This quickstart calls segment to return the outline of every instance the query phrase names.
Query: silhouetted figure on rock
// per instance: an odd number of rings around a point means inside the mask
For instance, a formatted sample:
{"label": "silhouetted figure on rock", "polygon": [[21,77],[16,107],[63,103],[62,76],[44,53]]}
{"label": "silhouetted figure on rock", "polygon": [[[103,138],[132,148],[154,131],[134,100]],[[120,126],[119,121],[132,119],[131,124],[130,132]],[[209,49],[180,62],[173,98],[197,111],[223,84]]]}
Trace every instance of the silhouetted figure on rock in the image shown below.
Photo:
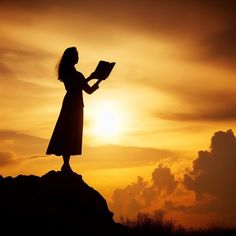
{"label": "silhouetted figure on rock", "polygon": [[58,79],[64,83],[67,92],[64,98],[60,114],[53,132],[49,145],[47,149],[46,154],[54,154],[58,156],[62,155],[64,163],[60,170],[67,172],[72,172],[69,162],[71,155],[81,155],[82,153],[83,120],[83,110],[84,104],[82,91],[84,90],[86,93],[91,94],[99,88],[99,84],[102,80],[98,80],[93,86],[88,85],[88,81],[95,79],[93,72],[86,80],[82,73],[78,72],[75,67],[79,60],[77,49],[74,47],[70,47],[65,50],[59,64],[58,69]]}

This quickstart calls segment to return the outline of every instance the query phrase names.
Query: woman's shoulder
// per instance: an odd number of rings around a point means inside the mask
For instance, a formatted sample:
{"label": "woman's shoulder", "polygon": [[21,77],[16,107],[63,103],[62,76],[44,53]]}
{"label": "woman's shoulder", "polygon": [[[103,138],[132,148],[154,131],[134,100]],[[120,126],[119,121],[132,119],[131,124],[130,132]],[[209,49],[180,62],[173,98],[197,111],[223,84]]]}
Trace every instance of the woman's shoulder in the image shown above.
{"label": "woman's shoulder", "polygon": [[75,70],[76,76],[82,79],[85,79],[84,75],[79,71]]}
{"label": "woman's shoulder", "polygon": [[79,71],[76,71],[77,76],[82,78],[85,79],[84,75]]}

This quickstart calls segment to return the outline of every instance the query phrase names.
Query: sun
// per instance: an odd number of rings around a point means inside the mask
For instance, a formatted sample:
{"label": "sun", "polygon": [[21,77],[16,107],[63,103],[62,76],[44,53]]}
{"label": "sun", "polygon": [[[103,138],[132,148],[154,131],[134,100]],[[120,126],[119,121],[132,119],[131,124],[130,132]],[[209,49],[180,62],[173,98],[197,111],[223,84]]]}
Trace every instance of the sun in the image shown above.
{"label": "sun", "polygon": [[110,102],[102,101],[96,104],[96,108],[93,112],[92,125],[92,132],[95,137],[100,138],[107,139],[112,138],[116,138],[120,135],[122,128],[122,115],[120,110],[118,106],[113,102]]}
{"label": "sun", "polygon": [[99,112],[97,118],[96,116],[94,131],[96,135],[107,136],[113,136],[119,133],[119,123],[117,115],[113,110],[108,110],[104,109]]}

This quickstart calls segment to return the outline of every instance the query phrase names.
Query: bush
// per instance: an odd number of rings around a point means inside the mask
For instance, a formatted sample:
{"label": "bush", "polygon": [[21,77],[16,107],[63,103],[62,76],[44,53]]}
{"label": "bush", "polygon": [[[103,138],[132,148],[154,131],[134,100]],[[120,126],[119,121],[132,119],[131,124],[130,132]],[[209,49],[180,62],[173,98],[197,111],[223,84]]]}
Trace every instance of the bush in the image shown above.
{"label": "bush", "polygon": [[234,228],[211,226],[207,228],[197,228],[187,229],[180,225],[176,225],[174,220],[168,220],[164,219],[164,212],[159,211],[152,215],[143,213],[139,213],[135,219],[131,220],[127,218],[121,218],[121,224],[128,226],[131,230],[129,235],[136,236],[158,236],[156,235],[165,236],[221,236],[236,236],[236,229]]}

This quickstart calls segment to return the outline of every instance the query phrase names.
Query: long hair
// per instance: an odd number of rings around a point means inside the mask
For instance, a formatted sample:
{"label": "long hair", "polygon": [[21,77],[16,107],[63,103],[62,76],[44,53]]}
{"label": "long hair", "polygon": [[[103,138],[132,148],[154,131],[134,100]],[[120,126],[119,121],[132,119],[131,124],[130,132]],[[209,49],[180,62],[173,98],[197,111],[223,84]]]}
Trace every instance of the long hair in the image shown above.
{"label": "long hair", "polygon": [[[78,59],[78,53],[76,47],[68,47],[64,52],[59,62],[57,67],[58,75],[58,80],[64,82],[66,76],[66,71],[68,71],[68,69],[72,67],[77,63]],[[77,61],[76,59],[77,57]]]}

